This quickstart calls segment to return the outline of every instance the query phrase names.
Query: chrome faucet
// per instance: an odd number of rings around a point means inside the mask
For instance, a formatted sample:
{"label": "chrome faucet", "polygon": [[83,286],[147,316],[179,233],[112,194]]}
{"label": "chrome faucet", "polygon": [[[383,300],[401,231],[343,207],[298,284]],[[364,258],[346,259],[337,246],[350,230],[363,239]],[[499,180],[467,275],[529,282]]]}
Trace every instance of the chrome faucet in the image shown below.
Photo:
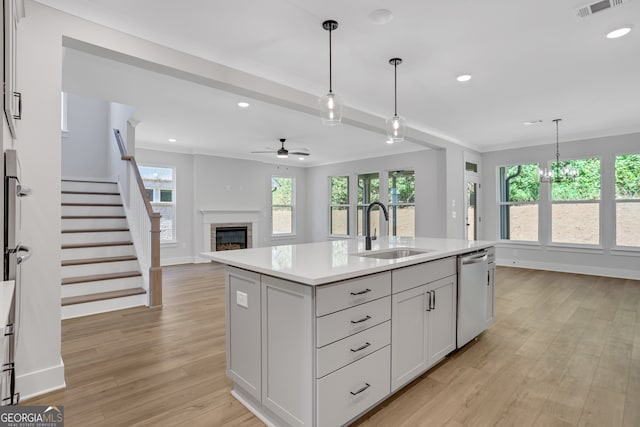
{"label": "chrome faucet", "polygon": [[367,205],[366,212],[366,216],[367,220],[366,223],[365,246],[365,250],[371,250],[371,241],[376,239],[375,232],[373,238],[370,234],[370,211],[374,205],[378,205],[383,212],[386,221],[389,221],[388,212],[385,206],[381,202],[375,201]]}

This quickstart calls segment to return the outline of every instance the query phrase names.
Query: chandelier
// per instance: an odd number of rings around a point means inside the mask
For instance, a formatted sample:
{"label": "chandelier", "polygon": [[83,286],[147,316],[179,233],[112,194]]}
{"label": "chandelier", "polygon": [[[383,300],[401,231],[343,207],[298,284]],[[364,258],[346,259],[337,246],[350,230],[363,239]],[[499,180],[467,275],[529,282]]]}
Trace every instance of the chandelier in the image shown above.
{"label": "chandelier", "polygon": [[575,179],[579,174],[578,170],[569,165],[560,166],[559,139],[558,123],[563,119],[554,119],[553,121],[556,125],[556,161],[551,168],[539,168],[539,176],[540,182],[558,182]]}

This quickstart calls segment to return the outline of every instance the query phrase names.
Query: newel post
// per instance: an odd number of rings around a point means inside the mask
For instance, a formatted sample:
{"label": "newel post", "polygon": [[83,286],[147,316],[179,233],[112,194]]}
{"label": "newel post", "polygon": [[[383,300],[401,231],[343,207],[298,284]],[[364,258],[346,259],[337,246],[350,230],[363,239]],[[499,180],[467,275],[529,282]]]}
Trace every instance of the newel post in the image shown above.
{"label": "newel post", "polygon": [[150,307],[161,306],[162,304],[162,269],[160,266],[160,213],[154,212],[151,218],[151,263],[149,271],[149,277]]}

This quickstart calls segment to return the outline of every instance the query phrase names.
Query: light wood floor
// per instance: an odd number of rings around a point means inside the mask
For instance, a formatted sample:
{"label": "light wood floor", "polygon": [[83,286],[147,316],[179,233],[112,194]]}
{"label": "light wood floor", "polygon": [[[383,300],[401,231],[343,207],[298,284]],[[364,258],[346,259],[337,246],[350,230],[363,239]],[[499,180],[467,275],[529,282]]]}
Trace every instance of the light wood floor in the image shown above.
{"label": "light wood floor", "polygon": [[[511,268],[499,268],[497,275],[497,321],[481,337],[409,385],[405,389],[357,422],[359,426],[565,426],[640,426],[640,282]],[[232,426],[259,426],[264,425],[229,395],[231,382],[225,377],[224,280],[221,267],[212,264],[164,268],[165,307],[161,310],[137,309],[62,321],[62,346],[67,388],[23,403],[43,405],[64,405],[66,426]]]}

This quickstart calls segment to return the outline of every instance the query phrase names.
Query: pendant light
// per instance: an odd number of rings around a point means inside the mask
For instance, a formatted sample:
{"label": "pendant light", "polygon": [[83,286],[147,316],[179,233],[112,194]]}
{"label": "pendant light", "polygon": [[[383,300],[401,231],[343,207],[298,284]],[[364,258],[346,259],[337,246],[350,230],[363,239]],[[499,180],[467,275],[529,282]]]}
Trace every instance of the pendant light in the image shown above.
{"label": "pendant light", "polygon": [[404,139],[406,128],[406,120],[402,117],[398,116],[397,111],[397,66],[402,63],[402,59],[398,58],[391,58],[388,63],[394,66],[394,115],[386,120],[386,126],[388,138],[387,143],[402,142]]}
{"label": "pendant light", "polygon": [[342,111],[342,99],[332,91],[332,54],[331,33],[338,28],[338,22],[334,20],[327,20],[322,23],[323,29],[329,31],[329,92],[318,100],[320,105],[322,125],[333,126],[340,124]]}
{"label": "pendant light", "polygon": [[558,182],[575,179],[579,175],[579,171],[569,165],[560,168],[559,137],[559,123],[563,119],[554,119],[553,121],[556,125],[556,161],[552,168],[547,168],[539,169],[539,178],[541,182]]}

